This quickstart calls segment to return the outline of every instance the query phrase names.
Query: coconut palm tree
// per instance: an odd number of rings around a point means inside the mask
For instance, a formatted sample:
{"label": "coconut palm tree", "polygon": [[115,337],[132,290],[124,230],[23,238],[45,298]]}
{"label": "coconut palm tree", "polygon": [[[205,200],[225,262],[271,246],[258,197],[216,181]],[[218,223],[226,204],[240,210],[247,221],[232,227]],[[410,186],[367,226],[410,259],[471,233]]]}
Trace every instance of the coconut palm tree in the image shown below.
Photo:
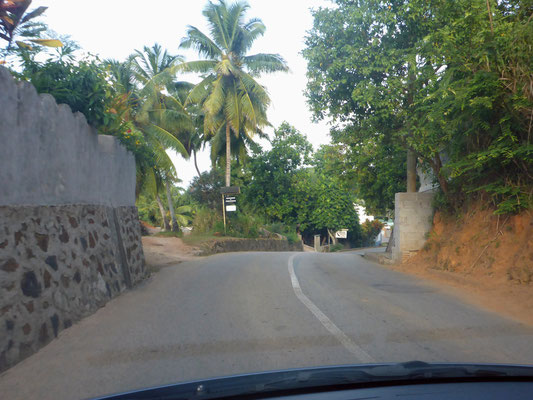
{"label": "coconut palm tree", "polygon": [[[137,82],[141,87],[139,94],[142,100],[142,104],[136,118],[137,125],[141,126],[147,138],[157,142],[152,145],[157,149],[158,165],[166,166],[158,172],[163,178],[168,197],[170,196],[170,185],[178,178],[174,166],[165,150],[170,148],[176,151],[186,158],[190,157],[189,153],[178,137],[180,132],[190,128],[191,124],[190,119],[186,111],[178,101],[167,94],[169,88],[173,87],[177,64],[183,60],[182,56],[171,55],[157,43],[150,47],[145,46],[142,52],[138,50],[130,56],[129,61]],[[172,199],[168,198],[168,204],[171,220],[172,231],[178,231],[178,225]]]}
{"label": "coconut palm tree", "polygon": [[[188,127],[190,124],[188,115],[183,108],[174,104],[172,97],[165,94],[167,86],[172,83],[176,65],[182,57],[169,55],[156,44],[152,47],[144,47],[143,52],[137,51],[124,63],[120,63],[110,60],[106,61],[106,65],[114,81],[118,93],[128,105],[128,112],[125,118],[135,124],[136,128],[142,132],[152,154],[154,165],[148,167],[138,171],[138,188],[149,187],[149,192],[153,194],[156,199],[161,212],[164,223],[164,229],[170,229],[165,210],[159,194],[163,189],[169,192],[170,186],[177,178],[175,168],[166,150],[170,148],[188,158],[187,150],[178,137],[177,127]],[[176,219],[171,199],[168,199],[168,205],[171,216],[171,227],[173,231],[178,231],[178,223]],[[161,119],[162,113],[170,106],[165,119]]]}
{"label": "coconut palm tree", "polygon": [[251,137],[258,129],[269,125],[266,115],[266,111],[270,103],[270,99],[265,88],[254,79],[264,72],[288,71],[288,67],[282,57],[276,54],[264,54],[247,55],[255,39],[263,35],[266,28],[260,19],[255,18],[245,21],[245,14],[250,6],[244,2],[237,2],[229,5],[223,0],[216,3],[209,2],[203,12],[209,25],[210,37],[193,26],[189,26],[186,37],[181,41],[180,48],[195,48],[204,60],[194,61],[182,64],[183,70],[203,74],[203,79],[191,92],[187,101],[202,104],[204,112],[204,130],[215,135],[223,126],[225,130],[226,158],[226,186],[230,186],[231,140],[231,132],[238,137],[242,131]]}
{"label": "coconut palm tree", "polygon": [[129,57],[129,61],[139,83],[145,86],[156,77],[167,71],[174,71],[171,69],[184,60],[183,57],[179,55],[172,55],[168,54],[167,50],[163,50],[159,44],[155,43],[152,47],[144,46],[143,51],[137,50]]}
{"label": "coconut palm tree", "polygon": [[[183,119],[179,119],[179,125],[180,137],[183,138],[183,142],[188,153],[193,156],[194,165],[199,178],[201,175],[197,162],[197,152],[201,150],[208,141],[208,137],[204,131],[204,114],[200,104],[187,103],[187,99],[191,90],[193,90],[195,85],[188,82],[175,82],[167,88],[167,91],[172,98],[172,101],[167,103],[170,109],[178,107],[178,111],[186,113],[188,118],[188,124]],[[161,113],[164,117],[168,113],[168,109]]]}

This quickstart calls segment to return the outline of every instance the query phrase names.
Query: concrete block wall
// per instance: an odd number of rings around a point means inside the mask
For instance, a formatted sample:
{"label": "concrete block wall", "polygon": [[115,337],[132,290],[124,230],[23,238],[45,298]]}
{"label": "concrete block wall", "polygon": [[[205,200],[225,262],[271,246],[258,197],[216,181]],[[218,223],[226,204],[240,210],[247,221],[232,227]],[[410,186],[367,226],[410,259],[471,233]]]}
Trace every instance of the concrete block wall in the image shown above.
{"label": "concrete block wall", "polygon": [[134,157],[112,137],[99,135],[86,121],[81,113],[72,113],[68,106],[57,104],[51,95],[38,95],[32,84],[16,82],[6,69],[0,68],[0,371],[4,370],[36,351],[78,320],[94,312],[112,298],[144,279],[146,275],[140,229],[135,202],[136,171]]}
{"label": "concrete block wall", "polygon": [[432,204],[434,193],[430,192],[416,192],[412,193],[395,193],[395,200],[394,242],[392,250],[392,259],[396,262],[401,262],[422,248],[432,227],[433,208]]}
{"label": "concrete block wall", "polygon": [[95,129],[88,125],[84,116],[80,113],[73,113],[66,104],[57,105],[53,97],[46,94],[39,95],[31,84],[24,82],[16,83],[5,68],[0,68],[0,205],[49,205],[72,204],[97,204],[111,206],[135,206],[135,158],[111,136],[98,135]]}

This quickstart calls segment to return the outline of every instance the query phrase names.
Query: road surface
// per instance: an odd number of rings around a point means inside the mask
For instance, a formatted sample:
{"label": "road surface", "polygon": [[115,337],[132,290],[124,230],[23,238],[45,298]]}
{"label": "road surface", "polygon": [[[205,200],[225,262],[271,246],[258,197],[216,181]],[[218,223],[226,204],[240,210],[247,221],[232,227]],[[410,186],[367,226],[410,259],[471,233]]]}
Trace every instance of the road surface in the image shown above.
{"label": "road surface", "polygon": [[96,313],[62,332],[56,340],[0,376],[0,396],[4,399],[78,399],[120,391],[181,381],[240,373],[293,367],[376,362],[396,362],[412,360],[455,362],[533,363],[533,328],[514,322],[464,303],[424,281],[381,267],[353,253],[232,253],[197,259],[163,269],[139,287],[113,300]]}

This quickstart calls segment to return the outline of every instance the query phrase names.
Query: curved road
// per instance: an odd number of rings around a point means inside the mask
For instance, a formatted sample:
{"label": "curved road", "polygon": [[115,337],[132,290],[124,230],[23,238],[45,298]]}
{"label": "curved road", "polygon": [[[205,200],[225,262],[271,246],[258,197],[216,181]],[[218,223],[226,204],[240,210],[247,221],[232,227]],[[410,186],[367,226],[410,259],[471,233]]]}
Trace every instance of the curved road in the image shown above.
{"label": "curved road", "polygon": [[5,399],[75,399],[173,382],[247,372],[306,366],[368,362],[408,361],[533,363],[533,329],[463,303],[426,282],[379,266],[354,253],[231,253],[202,258],[163,269],[139,287],[113,300],[93,315],[64,331],[49,345],[0,376],[0,392]]}

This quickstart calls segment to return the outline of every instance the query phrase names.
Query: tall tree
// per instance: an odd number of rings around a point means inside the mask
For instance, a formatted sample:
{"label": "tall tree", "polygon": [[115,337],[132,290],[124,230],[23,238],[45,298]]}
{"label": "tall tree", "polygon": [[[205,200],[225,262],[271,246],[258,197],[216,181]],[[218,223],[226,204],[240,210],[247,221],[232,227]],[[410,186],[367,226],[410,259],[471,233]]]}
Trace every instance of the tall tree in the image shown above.
{"label": "tall tree", "polygon": [[[533,95],[531,2],[518,0],[484,1],[458,0],[452,2],[444,0],[334,0],[337,7],[316,10],[314,26],[306,39],[307,49],[303,52],[308,61],[308,100],[317,119],[329,115],[338,125],[338,131],[345,131],[337,138],[354,149],[392,144],[391,153],[396,159],[396,146],[400,145],[432,169],[447,202],[456,205],[473,193],[490,193],[500,213],[517,211],[533,204],[533,146],[531,139],[533,128]],[[415,161],[410,157],[408,165],[412,167]]]}
{"label": "tall tree", "polygon": [[316,118],[320,119],[327,115],[350,131],[363,144],[368,140],[376,141],[376,136],[386,137],[387,141],[394,139],[402,143],[407,152],[408,179],[407,183],[408,191],[416,191],[416,156],[408,139],[414,136],[415,127],[410,125],[407,117],[412,106],[415,92],[419,89],[414,83],[419,69],[428,64],[419,58],[416,43],[429,33],[428,8],[419,0],[395,0],[384,2],[377,0],[335,0],[337,7],[320,9],[314,12],[314,26],[306,38],[307,47],[303,53],[308,62],[308,82],[307,91],[308,101]]}
{"label": "tall tree", "polygon": [[247,168],[253,178],[243,192],[243,200],[254,205],[255,213],[263,215],[269,220],[275,222],[282,221],[288,223],[300,222],[298,218],[298,203],[294,188],[294,182],[298,179],[297,175],[302,168],[310,163],[312,150],[312,146],[305,136],[288,123],[284,121],[274,132],[271,149],[257,152],[253,155]]}
{"label": "tall tree", "polygon": [[[181,56],[171,55],[157,43],[150,47],[145,46],[142,52],[138,50],[129,58],[130,65],[141,88],[139,92],[142,102],[136,121],[152,140],[154,147],[158,150],[156,154],[161,169],[160,174],[164,180],[167,196],[171,197],[170,185],[176,178],[176,172],[174,166],[166,152],[168,148],[175,150],[180,153],[187,159],[189,155],[187,150],[179,138],[179,134],[185,129],[192,129],[190,118],[179,99],[167,94],[175,85],[174,81],[177,64],[183,60]],[[171,218],[171,230],[178,231],[178,225],[172,199],[168,198],[168,205]]]}
{"label": "tall tree", "polygon": [[231,131],[236,136],[240,135],[241,130],[250,136],[260,128],[268,125],[266,111],[270,103],[270,99],[265,88],[254,79],[263,72],[289,71],[286,63],[278,54],[263,54],[247,55],[254,41],[264,34],[266,28],[260,19],[255,18],[245,21],[245,15],[250,6],[244,2],[237,2],[230,5],[221,0],[217,3],[209,2],[203,12],[209,25],[210,37],[193,26],[189,26],[186,37],[181,41],[181,48],[195,48],[204,59],[183,64],[185,70],[204,74],[204,79],[190,92],[189,101],[202,104],[205,113],[204,126],[207,133],[216,134],[221,128],[225,128],[226,162],[226,186],[230,186],[231,144]]}

